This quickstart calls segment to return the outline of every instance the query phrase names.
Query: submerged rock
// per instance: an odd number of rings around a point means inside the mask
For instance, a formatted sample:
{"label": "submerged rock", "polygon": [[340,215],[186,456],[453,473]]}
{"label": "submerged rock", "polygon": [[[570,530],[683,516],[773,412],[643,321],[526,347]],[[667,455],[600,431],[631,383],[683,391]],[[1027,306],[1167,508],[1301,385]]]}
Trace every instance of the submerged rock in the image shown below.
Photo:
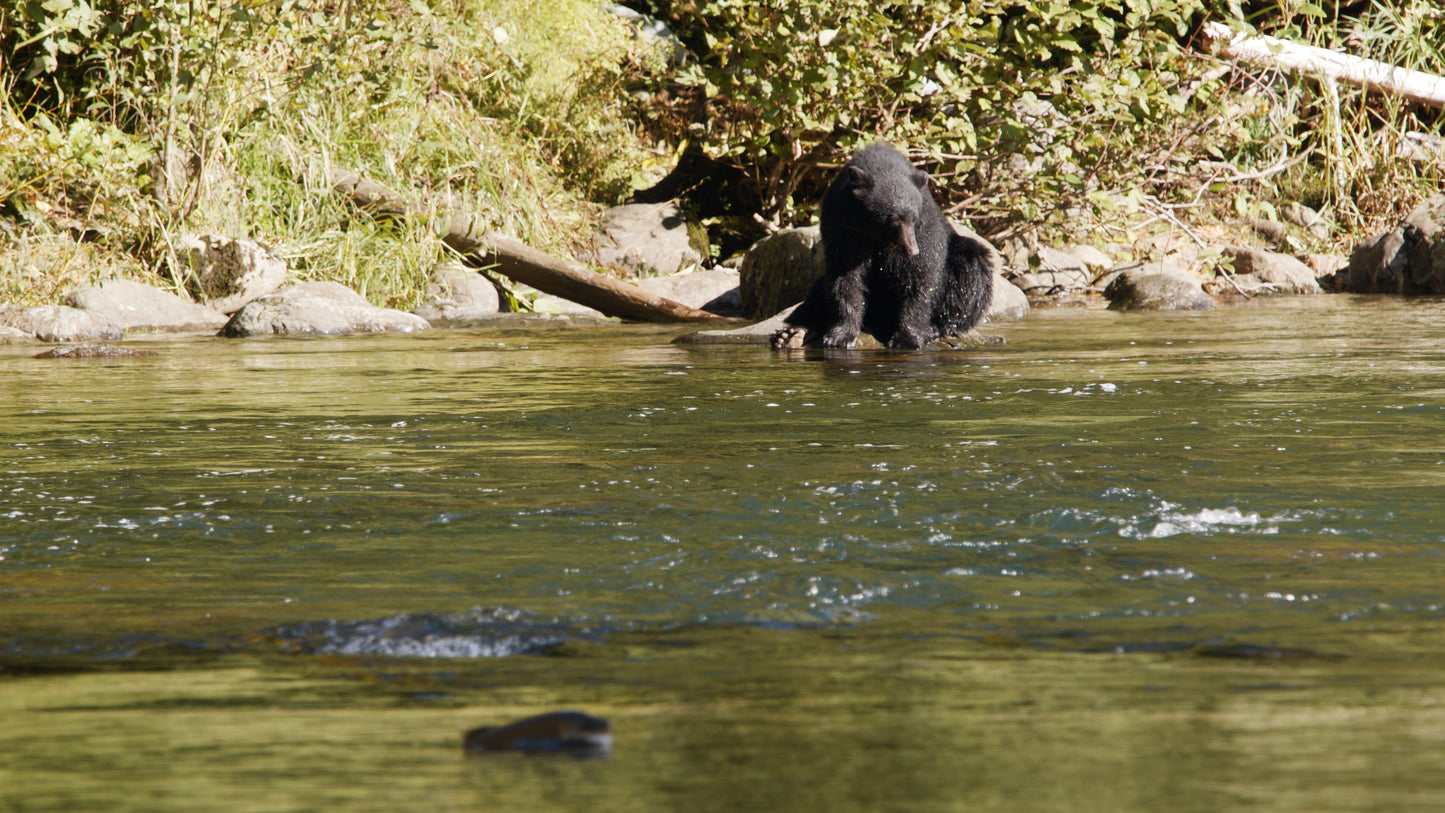
{"label": "submerged rock", "polygon": [[429,323],[421,317],[397,310],[377,307],[352,290],[336,282],[318,281],[291,285],[247,304],[235,313],[218,335],[231,338],[270,335],[332,335],[356,333],[412,332],[429,328]]}
{"label": "submerged rock", "polygon": [[1113,310],[1205,310],[1214,308],[1214,300],[1205,292],[1199,279],[1189,273],[1149,263],[1141,267],[1122,271],[1106,287],[1105,296],[1110,302],[1108,307]]}
{"label": "submerged rock", "polygon": [[85,344],[59,347],[38,354],[33,357],[37,359],[112,358],[145,357],[157,355],[154,351],[144,350],[107,344]]}
{"label": "submerged rock", "polygon": [[464,747],[467,751],[483,753],[511,751],[532,754],[562,754],[574,756],[601,756],[610,752],[612,744],[612,731],[609,721],[574,711],[559,711],[527,718],[504,726],[479,728],[468,731],[464,738]]}
{"label": "submerged rock", "polygon": [[195,303],[169,292],[131,280],[114,278],[97,285],[81,285],[66,296],[66,303],[76,308],[103,315],[125,330],[200,331],[215,331],[226,323],[227,317],[221,312]]}

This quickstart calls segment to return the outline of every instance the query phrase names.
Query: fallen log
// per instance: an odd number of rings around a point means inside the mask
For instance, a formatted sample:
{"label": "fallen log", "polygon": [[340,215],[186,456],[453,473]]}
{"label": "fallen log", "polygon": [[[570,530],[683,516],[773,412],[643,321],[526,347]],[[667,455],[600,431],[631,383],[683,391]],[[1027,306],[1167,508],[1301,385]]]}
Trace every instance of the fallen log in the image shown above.
{"label": "fallen log", "polygon": [[1202,30],[1207,47],[1222,57],[1256,65],[1268,65],[1289,71],[1352,85],[1437,108],[1445,108],[1445,77],[1394,66],[1386,63],[1311,46],[1302,45],[1273,37],[1236,32],[1224,23],[1207,23]]}
{"label": "fallen log", "polygon": [[[736,320],[714,314],[653,294],[638,287],[592,271],[579,265],[543,252],[515,239],[487,229],[481,216],[463,213],[450,216],[443,224],[442,240],[462,257],[472,259],[516,281],[619,318],[651,322],[731,322]],[[333,190],[366,211],[381,215],[400,217],[424,213],[399,195],[374,181],[345,170],[336,170],[331,177]]]}

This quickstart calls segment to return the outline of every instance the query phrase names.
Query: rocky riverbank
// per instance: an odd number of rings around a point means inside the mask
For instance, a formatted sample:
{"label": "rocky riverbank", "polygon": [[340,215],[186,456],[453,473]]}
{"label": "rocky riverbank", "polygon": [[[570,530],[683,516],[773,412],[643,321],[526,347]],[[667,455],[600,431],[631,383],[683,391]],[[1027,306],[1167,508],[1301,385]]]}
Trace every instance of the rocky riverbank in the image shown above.
{"label": "rocky riverbank", "polygon": [[[995,300],[989,321],[1025,318],[1031,307],[1076,305],[1102,301],[1117,310],[1206,310],[1243,297],[1358,292],[1422,295],[1445,293],[1445,194],[1427,199],[1393,230],[1361,242],[1349,258],[1292,252],[1291,229],[1319,228],[1320,220],[1302,207],[1290,207],[1292,224],[1251,223],[1268,248],[1205,239],[1187,229],[1153,238],[1147,247],[1077,246],[1062,249],[1008,245],[996,258]],[[182,295],[118,277],[71,290],[62,303],[26,308],[0,304],[0,343],[97,344],[155,332],[193,333],[234,338],[422,331],[434,325],[463,326],[502,318],[505,300],[488,278],[458,263],[439,266],[432,274],[424,304],[409,313],[373,305],[356,292],[334,282],[291,282],[286,264],[253,242],[197,235],[181,242],[190,271]],[[752,321],[746,328],[697,332],[684,340],[707,343],[765,342],[784,312],[799,300],[821,268],[822,247],[816,227],[786,230],[762,240],[736,262],[699,270],[684,221],[667,205],[618,209],[598,239],[596,260],[637,276],[628,281],[652,293],[710,313]],[[535,309],[574,318],[603,315],[552,296],[538,295]]]}

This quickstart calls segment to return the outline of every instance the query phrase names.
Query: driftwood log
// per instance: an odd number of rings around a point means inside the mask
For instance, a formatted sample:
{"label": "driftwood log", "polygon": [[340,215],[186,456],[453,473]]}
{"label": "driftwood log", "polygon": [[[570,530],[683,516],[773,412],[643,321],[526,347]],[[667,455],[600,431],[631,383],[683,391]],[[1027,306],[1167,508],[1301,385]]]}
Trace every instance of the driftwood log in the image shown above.
{"label": "driftwood log", "polygon": [[1218,22],[1206,24],[1203,34],[1207,45],[1222,57],[1256,65],[1263,64],[1333,82],[1341,82],[1437,108],[1445,108],[1445,77],[1398,67],[1386,63],[1261,35],[1252,35],[1232,30],[1228,25]]}
{"label": "driftwood log", "polygon": [[[481,217],[473,214],[454,214],[441,223],[443,242],[463,257],[470,258],[516,281],[619,318],[651,322],[730,322],[734,320],[679,303],[533,248],[517,240],[487,229]],[[377,215],[400,217],[424,214],[399,195],[376,182],[349,171],[337,170],[331,176],[333,190],[364,210]]]}

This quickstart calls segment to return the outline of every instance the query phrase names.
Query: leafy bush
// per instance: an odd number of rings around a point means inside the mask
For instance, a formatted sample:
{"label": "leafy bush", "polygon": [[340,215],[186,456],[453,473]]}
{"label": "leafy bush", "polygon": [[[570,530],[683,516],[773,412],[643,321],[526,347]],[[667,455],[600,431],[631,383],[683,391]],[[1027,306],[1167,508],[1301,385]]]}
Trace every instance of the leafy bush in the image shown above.
{"label": "leafy bush", "polygon": [[[969,178],[967,209],[977,218],[1018,205],[1010,200],[1037,201],[1082,189],[1135,163],[1135,144],[1185,108],[1181,84],[1189,64],[1178,45],[1201,6],[1192,0],[1117,3],[1098,0],[1034,3],[995,1],[962,4],[948,0],[887,4],[858,0],[808,0],[758,3],[754,0],[711,0],[656,8],[699,53],[676,77],[686,114],[680,114],[678,101],[653,119],[677,137],[698,139],[707,153],[736,162],[750,181],[757,207],[769,217],[787,219],[801,187],[815,198],[819,166],[834,165],[860,144],[882,137],[911,145],[942,175]],[[1045,189],[1010,168],[1009,156],[1024,156]],[[1026,217],[1041,214],[1026,202]]]}
{"label": "leafy bush", "polygon": [[1407,42],[1439,71],[1440,13],[1399,14],[1380,3],[1358,18],[1331,17],[1315,4],[1211,2],[1207,0],[1083,0],[876,3],[863,0],[704,0],[652,0],[647,9],[666,20],[697,56],[659,95],[647,118],[654,130],[673,142],[688,142],[739,171],[750,205],[778,224],[808,219],[830,172],[861,144],[880,138],[902,143],[938,177],[951,209],[991,235],[1007,234],[1019,228],[1058,230],[1089,221],[1073,215],[1112,208],[1192,204],[1211,177],[1192,168],[1201,161],[1236,167],[1239,176],[1303,151],[1315,159],[1276,179],[1297,194],[1335,205],[1359,183],[1319,190],[1320,168],[1358,180],[1379,150],[1363,143],[1331,156],[1319,140],[1324,116],[1302,79],[1270,86],[1225,71],[1190,47],[1201,23],[1214,18],[1305,39],[1347,29],[1381,44],[1400,41],[1385,32],[1412,26]]}

